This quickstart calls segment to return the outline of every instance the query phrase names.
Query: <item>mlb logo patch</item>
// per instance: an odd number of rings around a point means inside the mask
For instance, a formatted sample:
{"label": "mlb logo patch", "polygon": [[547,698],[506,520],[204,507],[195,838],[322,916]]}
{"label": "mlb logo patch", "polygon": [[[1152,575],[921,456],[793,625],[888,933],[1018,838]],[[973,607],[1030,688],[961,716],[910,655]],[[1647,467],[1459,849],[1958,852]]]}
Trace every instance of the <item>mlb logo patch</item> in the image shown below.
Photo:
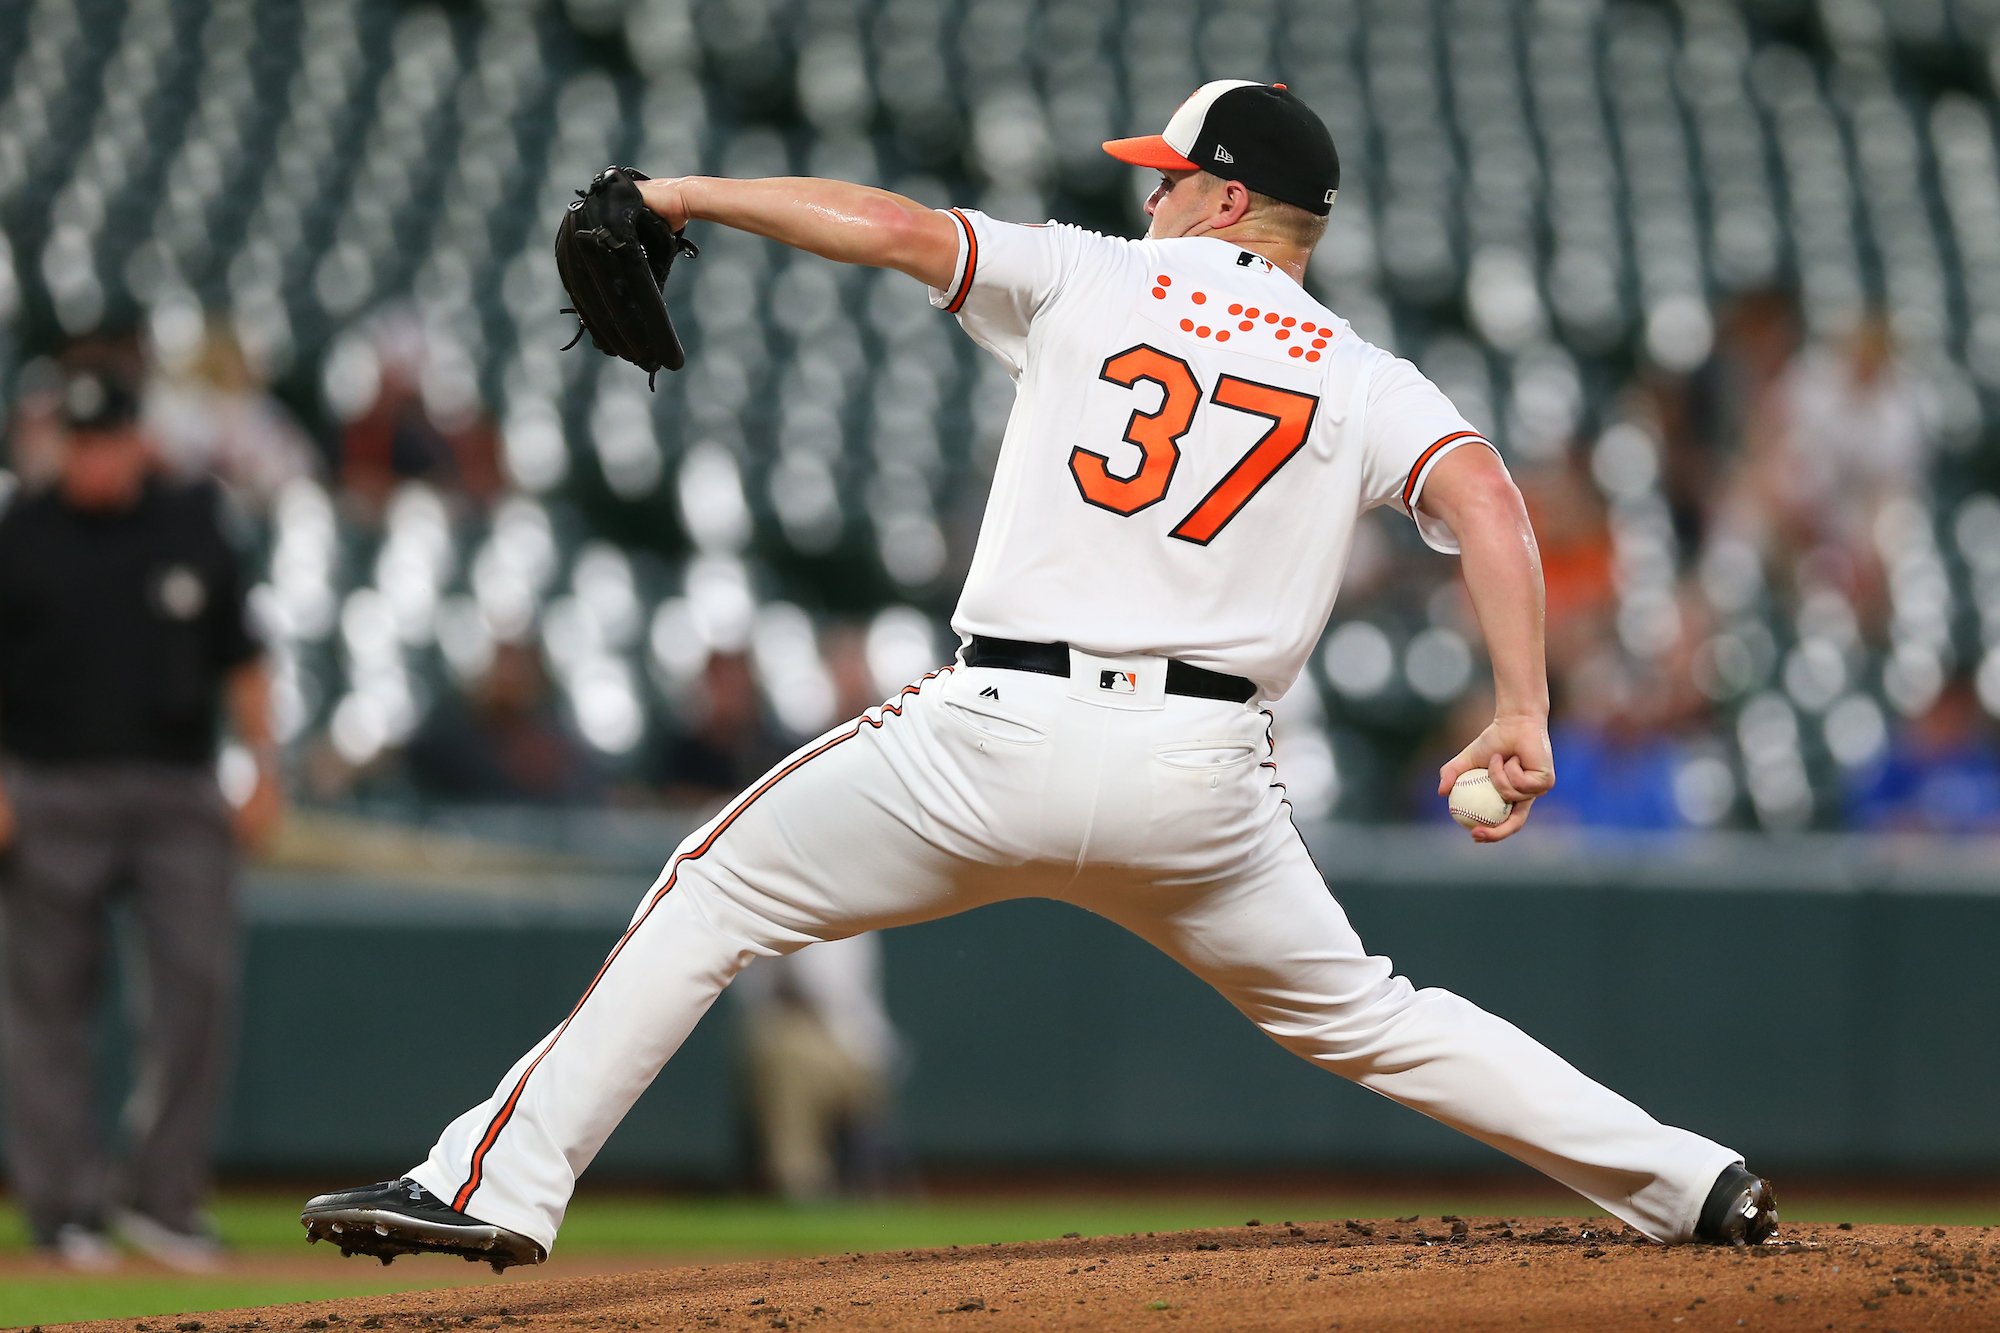
{"label": "mlb logo patch", "polygon": [[1099,688],[1103,690],[1120,694],[1135,694],[1137,685],[1136,673],[1128,671],[1102,670],[1100,674]]}

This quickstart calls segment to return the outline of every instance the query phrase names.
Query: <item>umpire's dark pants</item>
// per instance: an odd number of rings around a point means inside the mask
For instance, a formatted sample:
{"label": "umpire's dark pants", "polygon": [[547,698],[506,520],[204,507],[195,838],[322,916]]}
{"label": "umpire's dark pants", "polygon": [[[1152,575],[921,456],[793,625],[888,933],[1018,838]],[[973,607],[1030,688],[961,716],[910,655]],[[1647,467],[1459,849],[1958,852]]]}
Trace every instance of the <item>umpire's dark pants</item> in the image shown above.
{"label": "umpire's dark pants", "polygon": [[[179,1230],[193,1229],[208,1188],[213,1134],[231,1058],[238,956],[234,850],[226,804],[206,769],[140,762],[49,765],[9,762],[0,773],[16,816],[16,842],[0,878],[0,924],[4,924],[5,1002],[0,1012],[0,1072],[5,1079],[6,1149],[14,1189],[37,1239],[47,1241],[64,1224],[103,1225],[109,1208],[131,1208]],[[120,896],[130,899],[141,945],[142,974],[128,979],[140,1060],[124,1119],[126,1150],[115,1167],[102,1138],[95,1086],[96,1034],[111,946],[110,909]]]}

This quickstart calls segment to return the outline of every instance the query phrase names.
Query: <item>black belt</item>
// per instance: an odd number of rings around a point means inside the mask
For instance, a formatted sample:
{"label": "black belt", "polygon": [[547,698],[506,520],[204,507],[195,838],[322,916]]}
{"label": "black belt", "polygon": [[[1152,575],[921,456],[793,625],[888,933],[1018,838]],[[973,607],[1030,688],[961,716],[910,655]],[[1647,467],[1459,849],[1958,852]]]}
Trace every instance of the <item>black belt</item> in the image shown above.
{"label": "black belt", "polygon": [[[973,635],[963,654],[967,666],[1016,670],[1065,677],[1071,672],[1068,643],[1035,643]],[[1256,695],[1256,687],[1250,680],[1170,659],[1166,664],[1165,691],[1177,695],[1245,703]]]}

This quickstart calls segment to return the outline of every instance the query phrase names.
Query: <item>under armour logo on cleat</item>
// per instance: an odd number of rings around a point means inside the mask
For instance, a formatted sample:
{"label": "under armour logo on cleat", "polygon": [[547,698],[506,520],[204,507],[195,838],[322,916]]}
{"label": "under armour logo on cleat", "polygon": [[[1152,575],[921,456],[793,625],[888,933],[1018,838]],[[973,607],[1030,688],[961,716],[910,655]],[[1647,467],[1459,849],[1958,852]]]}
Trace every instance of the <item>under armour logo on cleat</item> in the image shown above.
{"label": "under armour logo on cleat", "polygon": [[1000,695],[997,687],[989,685],[979,692],[981,697],[990,698],[996,700],[1000,699]]}
{"label": "under armour logo on cleat", "polygon": [[1222,146],[1218,144],[1215,151],[1215,161],[1227,164],[1234,162],[1233,156]]}

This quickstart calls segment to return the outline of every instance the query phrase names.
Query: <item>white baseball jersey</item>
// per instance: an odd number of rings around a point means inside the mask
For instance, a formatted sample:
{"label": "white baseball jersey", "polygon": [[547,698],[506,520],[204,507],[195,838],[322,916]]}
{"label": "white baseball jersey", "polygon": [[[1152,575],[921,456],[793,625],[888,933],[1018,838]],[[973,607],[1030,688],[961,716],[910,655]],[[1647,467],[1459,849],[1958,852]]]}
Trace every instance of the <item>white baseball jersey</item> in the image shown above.
{"label": "white baseball jersey", "polygon": [[1384,503],[1411,514],[1428,544],[1449,554],[1458,548],[1447,526],[1415,509],[1427,475],[1449,451],[1485,439],[1415,367],[1367,343],[1271,262],[1218,238],[1125,241],[1065,225],[1008,225],[971,210],[949,210],[960,226],[960,257],[950,285],[931,296],[1016,378],[1019,394],[1008,424],[975,556],[952,624],[959,633],[1073,644],[1102,654],[1156,654],[1254,680],[1264,698],[1282,696],[1302,668],[1327,623],[1361,512]]}

